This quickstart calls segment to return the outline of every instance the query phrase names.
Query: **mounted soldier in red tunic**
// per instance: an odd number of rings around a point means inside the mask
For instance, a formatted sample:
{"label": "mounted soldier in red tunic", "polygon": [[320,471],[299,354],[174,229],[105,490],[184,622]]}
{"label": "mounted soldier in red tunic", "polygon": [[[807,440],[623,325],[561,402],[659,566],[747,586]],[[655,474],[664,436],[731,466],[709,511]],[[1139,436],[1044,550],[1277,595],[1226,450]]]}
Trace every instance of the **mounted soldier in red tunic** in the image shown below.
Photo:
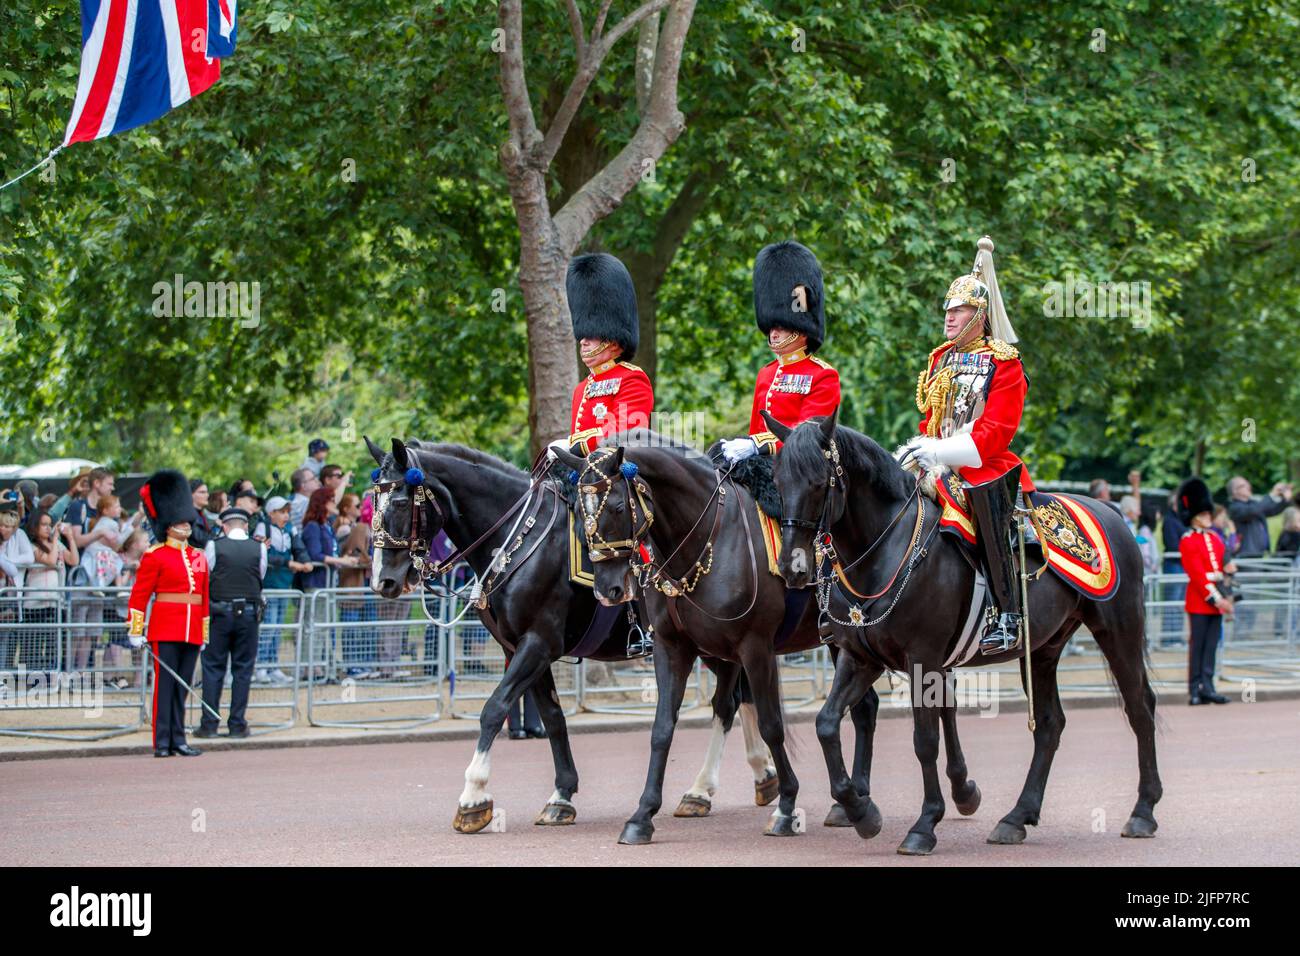
{"label": "mounted soldier in red tunic", "polygon": [[776,357],[759,371],[755,388],[748,437],[724,440],[721,446],[722,454],[731,465],[758,454],[772,455],[781,445],[761,418],[764,411],[791,428],[813,417],[831,415],[840,404],[840,385],[837,370],[815,355],[825,339],[824,293],[822,272],[818,261],[811,251],[795,241],[785,241],[764,247],[756,257],[753,274],[753,292],[756,322]]}
{"label": "mounted soldier in red tunic", "polygon": [[959,474],[974,521],[983,571],[999,611],[991,618],[979,642],[983,654],[996,654],[1018,647],[1021,616],[1020,588],[1009,535],[1017,491],[1027,494],[1035,488],[1021,460],[1008,448],[1021,423],[1027,383],[1018,350],[1012,345],[1018,340],[1005,311],[994,268],[992,239],[981,237],[973,270],[952,282],[945,297],[945,342],[934,349],[919,377],[916,396],[918,410],[923,413],[918,436],[906,444],[907,456],[929,472],[946,467]]}
{"label": "mounted soldier in red tunic", "polygon": [[625,265],[611,254],[601,253],[577,256],[570,263],[565,284],[575,338],[579,341],[581,359],[589,370],[589,375],[574,388],[571,409],[571,432],[567,440],[558,440],[551,445],[585,456],[593,450],[604,436],[633,428],[649,428],[654,399],[650,380],[643,370],[629,362],[639,344],[639,322],[634,286]]}

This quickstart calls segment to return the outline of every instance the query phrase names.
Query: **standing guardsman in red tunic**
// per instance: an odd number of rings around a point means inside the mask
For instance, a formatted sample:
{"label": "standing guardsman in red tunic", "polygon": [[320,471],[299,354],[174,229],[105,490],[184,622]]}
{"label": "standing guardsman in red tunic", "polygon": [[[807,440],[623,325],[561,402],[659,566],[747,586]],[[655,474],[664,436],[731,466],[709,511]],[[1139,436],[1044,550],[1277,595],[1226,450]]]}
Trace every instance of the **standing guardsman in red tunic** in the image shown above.
{"label": "standing guardsman in red tunic", "polygon": [[984,573],[997,605],[979,641],[982,654],[997,654],[1018,647],[1022,608],[1010,537],[1017,487],[1024,494],[1035,488],[1021,460],[1009,448],[1022,419],[1027,381],[1015,342],[1017,338],[1005,311],[994,268],[992,239],[981,237],[973,271],[952,281],[944,301],[946,341],[932,351],[917,383],[917,407],[923,413],[918,436],[905,445],[910,457],[928,471],[945,466],[959,473],[972,511]]}
{"label": "standing guardsman in red tunic", "polygon": [[129,613],[128,635],[132,647],[143,646],[146,627],[146,613],[151,597],[154,603],[148,618],[147,638],[154,656],[153,739],[154,757],[199,755],[202,751],[186,744],[184,713],[187,690],[166,668],[170,668],[189,685],[202,647],[207,643],[209,626],[209,570],[203,551],[189,546],[187,542],[197,516],[186,477],[177,470],[162,470],[152,475],[141,489],[141,497],[158,542],[143,553],[128,603]]}
{"label": "standing guardsman in red tunic", "polygon": [[630,274],[620,260],[606,253],[580,255],[571,260],[565,282],[575,339],[579,342],[581,357],[590,374],[574,388],[571,409],[571,435],[550,445],[584,456],[592,451],[604,436],[634,428],[650,428],[654,399],[650,380],[642,369],[629,363],[639,343],[639,323],[635,292]]}
{"label": "standing guardsman in red tunic", "polygon": [[1209,703],[1226,704],[1229,698],[1216,692],[1213,682],[1215,656],[1221,635],[1223,619],[1233,615],[1234,599],[1224,592],[1224,575],[1236,573],[1236,563],[1226,562],[1224,541],[1212,529],[1213,501],[1207,485],[1200,478],[1190,478],[1182,483],[1176,493],[1175,502],[1178,518],[1189,527],[1180,540],[1179,549],[1183,568],[1189,578],[1184,600],[1190,626],[1189,655],[1189,705],[1199,705]]}
{"label": "standing guardsman in red tunic", "polygon": [[784,425],[794,427],[813,417],[831,415],[841,402],[839,375],[833,367],[814,355],[825,339],[824,296],[822,270],[813,252],[795,241],[785,241],[764,247],[756,257],[753,275],[753,291],[756,322],[777,357],[760,370],[756,382],[748,437],[724,440],[720,449],[728,462],[734,464],[757,454],[773,455],[781,446],[760,415],[765,410]]}

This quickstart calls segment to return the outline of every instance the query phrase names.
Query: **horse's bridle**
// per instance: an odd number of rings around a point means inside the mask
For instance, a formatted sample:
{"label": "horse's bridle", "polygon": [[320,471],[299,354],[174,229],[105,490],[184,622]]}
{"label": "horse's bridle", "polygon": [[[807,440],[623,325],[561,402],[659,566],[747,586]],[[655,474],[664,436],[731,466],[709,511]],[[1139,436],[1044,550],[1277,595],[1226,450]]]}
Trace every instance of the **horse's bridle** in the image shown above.
{"label": "horse's bridle", "polygon": [[841,498],[845,496],[843,479],[844,471],[840,458],[838,446],[835,440],[831,437],[828,448],[822,450],[822,455],[831,465],[831,472],[828,479],[828,489],[818,518],[815,522],[808,519],[782,516],[779,524],[782,529],[791,528],[811,531],[815,544],[820,541],[827,528],[838,520],[838,514],[833,520],[827,520],[831,499],[838,487]]}
{"label": "horse's bridle", "polygon": [[[919,475],[913,490],[886,526],[866,550],[847,565],[842,564],[835,547],[827,518],[830,500],[836,489],[847,499],[843,470],[836,442],[833,437],[822,455],[833,464],[828,480],[828,491],[818,521],[814,523],[806,519],[782,519],[782,525],[813,530],[816,555],[814,579],[821,616],[843,626],[865,627],[880,623],[890,614],[901,596],[915,566],[928,552],[928,539],[922,540],[925,513],[924,502],[920,497],[921,480]],[[898,565],[883,588],[873,594],[863,594],[852,586],[847,573],[867,559],[887,537],[905,513],[910,509],[913,499],[917,500],[917,517],[908,545],[903,552]],[[861,604],[851,605],[849,621],[841,621],[831,616],[829,603],[831,587],[837,583],[846,593],[864,602],[876,601],[892,589],[906,567],[902,585],[885,612],[873,620],[867,620]],[[938,529],[937,522],[932,529],[931,536]]]}
{"label": "horse's bridle", "polygon": [[[375,475],[374,484],[374,509],[371,522],[373,547],[378,550],[407,550],[417,571],[422,572],[428,557],[432,539],[436,532],[434,523],[429,514],[429,506],[436,513],[438,530],[445,524],[445,514],[435,495],[424,486],[422,473],[418,482],[413,482],[406,478],[382,482]],[[411,521],[406,538],[397,538],[388,533],[384,525],[385,512],[394,489],[401,484],[411,489]]]}
{"label": "horse's bridle", "polygon": [[[731,617],[718,617],[699,605],[689,596],[713,567],[714,540],[720,531],[730,478],[730,469],[725,473],[715,470],[718,481],[699,516],[677,546],[664,559],[657,559],[647,537],[654,519],[649,487],[639,475],[635,462],[623,462],[617,475],[605,475],[597,466],[617,453],[617,448],[600,447],[588,457],[585,468],[577,480],[584,533],[593,562],[627,557],[642,588],[653,587],[666,597],[670,616],[680,630],[682,625],[676,601],[682,598],[711,620],[724,623],[741,619],[750,613],[758,597],[758,574],[753,542],[745,509],[741,510],[744,538],[748,547],[754,585],[750,601],[743,611]],[[598,523],[614,482],[620,478],[628,485],[630,537],[616,541],[608,541],[598,532]],[[711,531],[699,555],[684,576],[674,578],[667,572],[667,565],[691,539],[717,498]],[[638,504],[642,516],[638,525],[637,511]],[[595,481],[586,477],[594,472]]]}
{"label": "horse's bridle", "polygon": [[[605,475],[597,466],[616,454],[616,449],[604,447],[597,449],[589,456],[577,482],[579,510],[590,556],[593,563],[622,558],[635,559],[640,556],[642,544],[654,520],[654,513],[647,499],[649,489],[638,475],[634,462],[624,462],[616,475]],[[607,540],[599,532],[599,519],[603,512],[615,481],[622,479],[628,490],[629,530],[628,537],[612,541]]]}

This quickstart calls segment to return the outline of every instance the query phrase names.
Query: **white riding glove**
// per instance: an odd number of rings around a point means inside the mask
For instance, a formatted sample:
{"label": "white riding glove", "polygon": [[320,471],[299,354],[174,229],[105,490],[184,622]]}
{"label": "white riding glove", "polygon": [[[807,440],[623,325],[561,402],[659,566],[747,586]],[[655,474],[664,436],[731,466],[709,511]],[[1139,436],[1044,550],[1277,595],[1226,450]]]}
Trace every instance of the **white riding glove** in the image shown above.
{"label": "white riding glove", "polygon": [[553,462],[557,460],[559,451],[567,451],[571,448],[567,438],[555,439],[547,445],[547,458],[548,462]]}
{"label": "white riding glove", "polygon": [[951,468],[970,467],[978,467],[983,461],[970,434],[959,434],[940,439],[922,435],[909,444],[912,458],[918,462],[926,471],[932,471],[944,465]]}
{"label": "white riding glove", "polygon": [[723,440],[721,447],[723,456],[729,463],[734,464],[758,454],[759,449],[753,438],[745,437],[735,439]]}
{"label": "white riding glove", "polygon": [[137,649],[143,646],[145,642],[145,639],[143,635],[128,635],[128,642],[132,648]]}

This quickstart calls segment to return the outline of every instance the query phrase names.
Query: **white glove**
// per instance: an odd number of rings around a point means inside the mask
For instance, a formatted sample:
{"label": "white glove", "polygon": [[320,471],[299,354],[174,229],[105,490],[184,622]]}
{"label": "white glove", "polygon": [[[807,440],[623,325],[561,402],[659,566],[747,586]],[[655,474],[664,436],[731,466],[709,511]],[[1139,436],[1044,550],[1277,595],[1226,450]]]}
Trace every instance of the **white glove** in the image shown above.
{"label": "white glove", "polygon": [[735,439],[723,440],[721,447],[723,456],[729,463],[733,464],[758,454],[759,449],[753,438],[745,437]]}
{"label": "white glove", "polygon": [[554,440],[547,445],[547,458],[548,462],[553,462],[557,460],[559,451],[568,451],[570,447],[568,440],[563,438]]}
{"label": "white glove", "polygon": [[143,646],[145,642],[145,639],[143,635],[129,635],[128,640],[131,647],[137,649]]}
{"label": "white glove", "polygon": [[927,436],[915,436],[904,445],[896,455],[897,460],[905,469],[914,465],[926,471],[929,466],[925,464],[925,460],[922,456],[922,451],[936,440]]}
{"label": "white glove", "polygon": [[977,467],[982,464],[982,459],[970,434],[958,434],[947,438],[939,439],[923,436],[914,440],[912,456],[927,471],[935,470],[941,466],[947,466],[951,468],[970,467]]}

